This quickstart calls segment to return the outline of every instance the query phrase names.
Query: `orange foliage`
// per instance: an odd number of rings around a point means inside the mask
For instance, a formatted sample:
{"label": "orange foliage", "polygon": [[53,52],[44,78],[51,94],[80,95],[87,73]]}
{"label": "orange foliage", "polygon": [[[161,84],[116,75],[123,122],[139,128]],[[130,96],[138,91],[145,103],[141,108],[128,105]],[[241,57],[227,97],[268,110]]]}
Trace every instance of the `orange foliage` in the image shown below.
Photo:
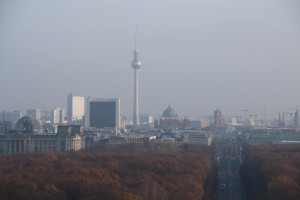
{"label": "orange foliage", "polygon": [[241,168],[241,172],[243,180],[247,188],[250,199],[254,199],[279,200],[283,199],[296,200],[300,200],[300,145],[264,145],[260,146],[255,146],[249,147],[246,151],[246,158]]}
{"label": "orange foliage", "polygon": [[88,152],[71,152],[24,155],[15,155],[8,157],[0,157],[0,196],[2,200],[11,199],[70,199],[74,200],[85,199],[145,200],[156,199],[166,200],[170,199],[174,200],[189,199],[203,199],[204,193],[205,183],[212,166],[211,161],[212,155],[207,147],[180,147],[172,146],[168,153],[168,146],[162,146],[163,152],[155,150],[156,148],[149,146],[149,152],[145,151],[145,147],[140,150],[139,146],[128,145],[127,149],[123,144],[121,152],[117,149],[113,152],[102,150],[95,150]]}

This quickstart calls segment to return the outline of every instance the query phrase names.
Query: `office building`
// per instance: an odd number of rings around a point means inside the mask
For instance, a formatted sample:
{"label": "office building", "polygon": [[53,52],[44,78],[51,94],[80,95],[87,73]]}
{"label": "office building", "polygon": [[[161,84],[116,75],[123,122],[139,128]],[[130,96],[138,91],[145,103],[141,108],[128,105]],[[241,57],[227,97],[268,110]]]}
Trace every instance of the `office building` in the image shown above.
{"label": "office building", "polygon": [[55,125],[61,124],[65,124],[67,120],[66,121],[65,109],[58,107],[51,110],[51,123]]}
{"label": "office building", "polygon": [[68,123],[71,124],[82,124],[84,115],[85,113],[85,100],[83,95],[75,94],[69,94],[67,100],[67,115]]}
{"label": "office building", "polygon": [[91,128],[99,129],[110,128],[119,129],[120,127],[120,99],[118,98],[100,98],[90,99],[89,97],[87,104],[87,113],[85,121],[86,123],[86,127]]}
{"label": "office building", "polygon": [[183,132],[183,141],[184,143],[197,144],[205,145],[210,146],[212,141],[212,133],[207,131],[197,130],[187,130]]}

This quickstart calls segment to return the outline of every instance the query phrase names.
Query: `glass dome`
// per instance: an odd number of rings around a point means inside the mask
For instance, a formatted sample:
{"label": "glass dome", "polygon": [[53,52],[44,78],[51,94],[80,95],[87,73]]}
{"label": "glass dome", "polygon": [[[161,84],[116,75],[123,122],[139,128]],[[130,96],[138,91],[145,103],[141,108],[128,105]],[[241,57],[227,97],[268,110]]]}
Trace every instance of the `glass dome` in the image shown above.
{"label": "glass dome", "polygon": [[35,133],[42,129],[41,128],[40,123],[39,124],[38,120],[30,118],[29,116],[25,116],[21,118],[17,121],[16,126],[16,130],[26,133]]}

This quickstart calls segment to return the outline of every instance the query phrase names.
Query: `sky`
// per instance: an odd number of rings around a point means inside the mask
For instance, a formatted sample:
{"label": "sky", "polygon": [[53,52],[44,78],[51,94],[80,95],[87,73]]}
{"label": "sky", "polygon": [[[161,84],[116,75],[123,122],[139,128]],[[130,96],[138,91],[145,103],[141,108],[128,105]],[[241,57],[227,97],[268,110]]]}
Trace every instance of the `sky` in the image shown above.
{"label": "sky", "polygon": [[130,64],[133,54],[136,25],[136,16],[138,16],[138,51],[143,65],[139,72],[139,87],[140,113],[160,115],[169,104],[175,109],[179,116],[197,117],[211,115],[217,107],[226,115],[243,115],[242,109],[261,109],[266,106],[270,115],[300,106],[300,2],[296,0],[174,0],[100,0],[0,0],[0,85],[1,97],[0,110],[25,110],[29,108],[50,109],[56,107],[66,107],[67,95],[71,93],[79,93],[96,98],[121,97],[121,113],[131,118],[133,108],[133,82],[134,74]]}

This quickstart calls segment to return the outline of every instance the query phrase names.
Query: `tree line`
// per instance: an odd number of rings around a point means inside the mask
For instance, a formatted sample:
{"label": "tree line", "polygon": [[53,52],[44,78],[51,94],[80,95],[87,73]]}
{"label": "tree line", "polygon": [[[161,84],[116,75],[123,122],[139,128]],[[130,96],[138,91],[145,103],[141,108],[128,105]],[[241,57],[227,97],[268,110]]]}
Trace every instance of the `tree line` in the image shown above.
{"label": "tree line", "polygon": [[280,200],[284,199],[295,200],[300,200],[300,144],[281,144],[279,145],[268,145],[250,146],[245,149],[245,160],[241,168],[242,179],[247,190],[248,194],[250,200]]}
{"label": "tree line", "polygon": [[200,146],[193,146],[185,145],[181,147],[169,145],[165,145],[158,148],[153,145],[146,146],[138,145],[122,145],[118,147],[99,148],[88,151],[18,155],[4,156],[0,157],[0,195],[1,199],[66,199],[79,200],[83,199],[90,200],[95,199],[108,200],[147,200],[158,199],[156,200],[207,199],[212,198],[214,192],[210,189],[205,192],[206,188],[211,188],[214,184],[214,177],[210,175],[214,166],[212,161],[213,155],[211,151],[208,147]]}

